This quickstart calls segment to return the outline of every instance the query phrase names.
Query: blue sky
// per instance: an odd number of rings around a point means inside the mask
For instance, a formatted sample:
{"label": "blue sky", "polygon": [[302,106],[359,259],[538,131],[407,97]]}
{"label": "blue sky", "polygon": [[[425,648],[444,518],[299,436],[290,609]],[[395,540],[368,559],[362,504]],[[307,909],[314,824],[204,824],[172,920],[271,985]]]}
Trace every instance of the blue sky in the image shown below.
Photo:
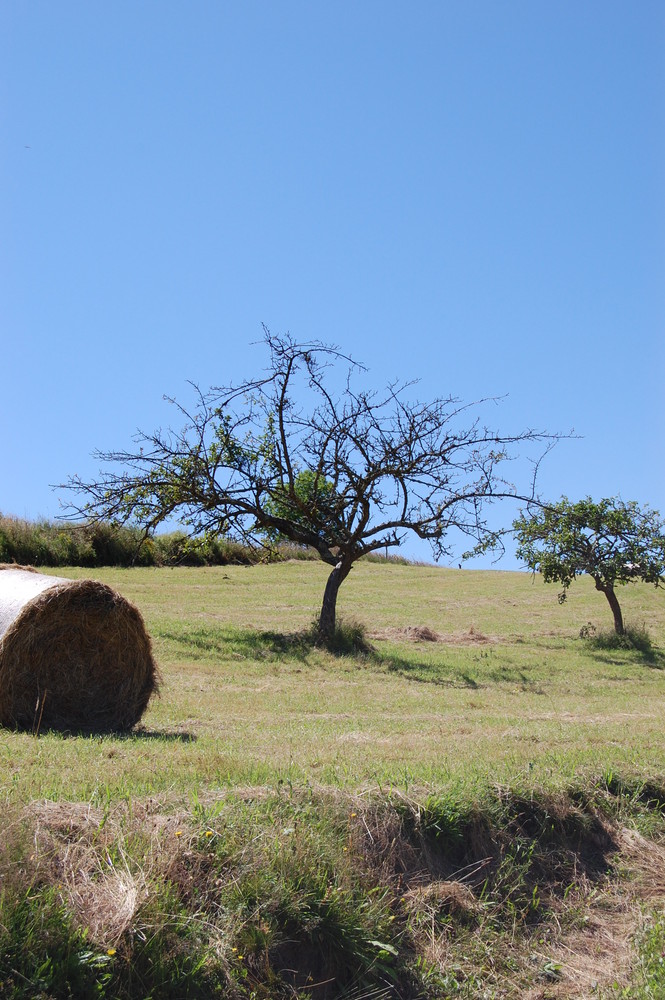
{"label": "blue sky", "polygon": [[48,485],[97,471],[92,451],[129,445],[134,429],[166,426],[173,418],[161,394],[190,400],[187,379],[205,386],[252,376],[264,364],[260,324],[303,340],[334,342],[370,366],[369,383],[381,386],[395,376],[420,378],[419,398],[453,394],[466,400],[506,395],[491,420],[503,430],[527,427],[577,432],[581,439],[561,442],[542,470],[541,489],[546,497],[620,494],[665,511],[663,388],[665,358],[665,7],[662,3],[445,0],[357,2],[113,0],[4,2],[0,4],[2,158],[0,169],[2,371],[0,512],[31,518],[58,515],[58,495]]}

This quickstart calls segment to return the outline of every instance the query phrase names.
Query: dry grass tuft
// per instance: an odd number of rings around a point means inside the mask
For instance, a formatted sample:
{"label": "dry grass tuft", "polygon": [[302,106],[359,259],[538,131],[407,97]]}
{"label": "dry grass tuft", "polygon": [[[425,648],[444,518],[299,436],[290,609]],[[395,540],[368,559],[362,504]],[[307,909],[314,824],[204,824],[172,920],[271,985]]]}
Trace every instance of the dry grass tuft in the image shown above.
{"label": "dry grass tuft", "polygon": [[439,917],[443,915],[450,916],[463,923],[473,923],[482,911],[482,905],[470,887],[461,882],[453,880],[432,881],[428,885],[414,887],[406,892],[403,899],[407,909],[421,914],[428,911]]}
{"label": "dry grass tuft", "polygon": [[143,618],[137,608],[105,584],[89,580],[67,581],[14,569],[0,571],[0,713],[0,725],[39,731],[47,728],[94,732],[128,730],[140,719],[158,685],[158,676]]}
{"label": "dry grass tuft", "polygon": [[408,626],[398,630],[400,637],[416,642],[436,642],[441,641],[440,635],[426,626]]}
{"label": "dry grass tuft", "polygon": [[612,995],[629,985],[634,954],[633,939],[640,922],[640,909],[628,886],[621,886],[609,880],[596,885],[588,883],[555,912],[546,932],[533,940],[526,967],[534,970],[535,977],[547,983],[529,990],[523,995],[530,1000],[573,997],[586,1000],[605,995],[603,990],[610,990]]}
{"label": "dry grass tuft", "polygon": [[494,642],[496,639],[486,635],[472,625],[464,632],[458,633],[449,640],[452,643],[464,645],[487,644]]}
{"label": "dry grass tuft", "polygon": [[444,641],[444,637],[432,629],[427,626],[421,625],[408,625],[403,627],[394,627],[377,630],[373,630],[370,634],[371,638],[379,640],[396,641],[405,641],[417,643],[422,642],[440,642]]}
{"label": "dry grass tuft", "polygon": [[120,864],[117,858],[107,869],[97,855],[82,858],[72,851],[70,856],[65,857],[63,878],[70,905],[80,926],[87,928],[90,940],[105,946],[116,945],[132,924],[138,910],[148,898],[148,888],[145,874],[141,872],[132,872],[125,862]]}
{"label": "dry grass tuft", "polygon": [[644,837],[636,830],[625,828],[621,832],[619,841],[622,854],[627,858],[634,873],[634,889],[638,897],[648,903],[658,900],[665,899],[665,847],[661,842],[649,840]]}
{"label": "dry grass tuft", "polygon": [[[32,804],[25,812],[26,821],[33,831],[34,857],[44,875],[57,886],[73,915],[76,925],[85,929],[91,941],[103,947],[115,946],[132,925],[139,910],[149,897],[151,879],[155,871],[168,864],[167,853],[159,837],[146,827],[144,814],[136,820],[130,816],[126,807],[119,807],[110,815],[85,803],[46,801]],[[129,861],[124,845],[129,837],[140,837],[148,846],[141,854],[141,867]]]}

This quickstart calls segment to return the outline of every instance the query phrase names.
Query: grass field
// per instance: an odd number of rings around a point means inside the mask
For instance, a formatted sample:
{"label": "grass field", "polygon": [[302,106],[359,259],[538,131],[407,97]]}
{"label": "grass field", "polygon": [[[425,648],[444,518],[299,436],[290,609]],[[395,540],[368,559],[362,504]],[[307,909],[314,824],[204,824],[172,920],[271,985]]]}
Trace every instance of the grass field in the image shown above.
{"label": "grass field", "polygon": [[[578,637],[582,625],[611,626],[610,608],[586,578],[576,581],[564,606],[557,604],[557,588],[521,573],[466,571],[394,564],[357,564],[340,593],[340,615],[364,626],[373,648],[365,654],[339,656],[314,647],[302,638],[321,601],[327,570],[317,563],[293,562],[251,567],[57,571],[57,575],[100,579],[140,606],[163,677],[161,691],[134,734],[124,737],[0,732],[0,790],[4,821],[4,909],[0,916],[0,996],[188,996],[349,998],[479,996],[665,996],[662,961],[665,864],[663,859],[665,606],[663,593],[639,584],[620,593],[626,621],[648,631],[653,646],[644,650],[600,648]],[[57,961],[26,942],[51,921],[68,931]],[[584,928],[596,928],[597,962]],[[7,916],[28,907],[18,930]]]}

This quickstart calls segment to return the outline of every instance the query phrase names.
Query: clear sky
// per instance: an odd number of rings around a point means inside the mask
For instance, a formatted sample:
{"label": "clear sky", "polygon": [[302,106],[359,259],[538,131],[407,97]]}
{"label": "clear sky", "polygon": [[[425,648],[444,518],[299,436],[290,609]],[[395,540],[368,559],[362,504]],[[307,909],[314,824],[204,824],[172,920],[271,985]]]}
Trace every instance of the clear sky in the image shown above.
{"label": "clear sky", "polygon": [[661,0],[455,0],[324,2],[316,0],[112,0],[0,0],[1,123],[0,208],[1,437],[0,512],[31,518],[59,514],[58,494],[48,484],[96,473],[92,450],[127,446],[137,426],[149,431],[174,419],[161,394],[191,400],[187,379],[206,387],[254,375],[263,364],[261,324],[299,339],[333,342],[370,366],[369,383],[381,385],[396,376],[420,378],[419,398],[453,394],[466,400],[507,395],[491,420],[504,431],[528,427],[577,432],[582,438],[561,443],[542,469],[541,488],[547,498],[620,495],[665,511],[664,381],[665,353],[665,6]]}

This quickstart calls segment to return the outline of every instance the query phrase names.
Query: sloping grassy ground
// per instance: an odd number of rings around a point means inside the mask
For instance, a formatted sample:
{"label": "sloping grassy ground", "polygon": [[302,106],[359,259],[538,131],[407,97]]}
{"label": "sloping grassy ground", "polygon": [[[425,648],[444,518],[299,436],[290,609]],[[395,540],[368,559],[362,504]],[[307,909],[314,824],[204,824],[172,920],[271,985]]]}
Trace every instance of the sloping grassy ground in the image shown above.
{"label": "sloping grassy ground", "polygon": [[665,996],[662,970],[664,865],[665,739],[662,728],[665,633],[665,601],[652,587],[624,588],[625,619],[649,631],[652,648],[617,650],[593,647],[578,636],[584,624],[610,625],[609,609],[586,579],[575,582],[566,606],[557,605],[556,590],[525,574],[458,571],[421,566],[359,564],[341,590],[340,612],[364,625],[373,646],[365,655],[332,656],[302,639],[322,597],[326,567],[295,562],[253,567],[57,571],[72,577],[95,575],[141,607],[163,673],[162,694],[129,738],[0,733],[2,828],[0,855],[0,996],[259,997],[646,996]]}

